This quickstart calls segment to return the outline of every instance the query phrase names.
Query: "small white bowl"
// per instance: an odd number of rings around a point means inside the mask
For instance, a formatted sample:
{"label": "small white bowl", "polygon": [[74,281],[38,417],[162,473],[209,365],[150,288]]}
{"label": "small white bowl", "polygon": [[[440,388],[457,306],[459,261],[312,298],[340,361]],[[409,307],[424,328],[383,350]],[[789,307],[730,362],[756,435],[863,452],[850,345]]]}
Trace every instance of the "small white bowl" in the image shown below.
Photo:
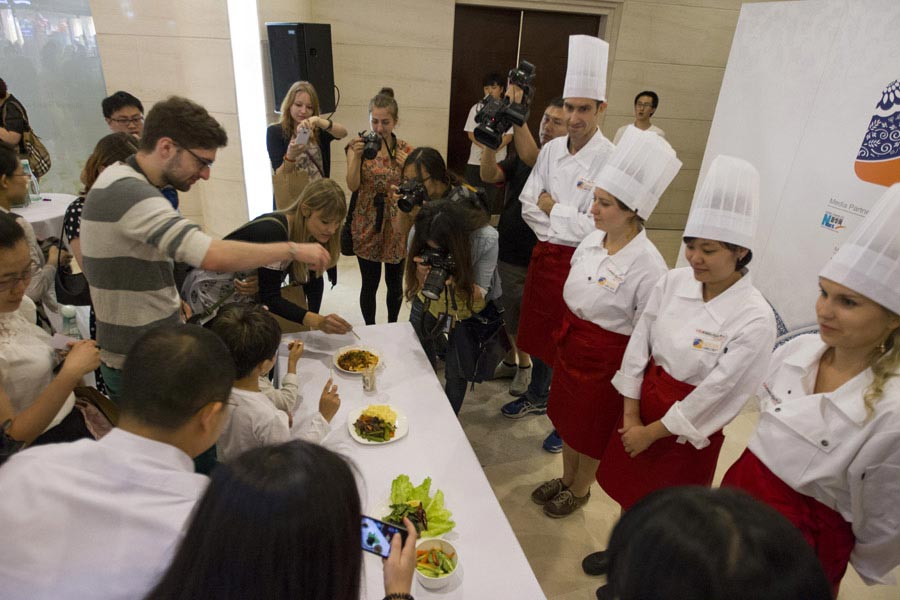
{"label": "small white bowl", "polygon": [[425,574],[416,569],[416,577],[421,585],[425,588],[431,590],[436,590],[444,587],[457,580],[459,576],[459,555],[456,549],[450,542],[437,538],[420,541],[416,547],[417,551],[435,548],[442,550],[446,554],[453,554],[452,563],[454,568],[449,574],[439,577],[433,577]]}

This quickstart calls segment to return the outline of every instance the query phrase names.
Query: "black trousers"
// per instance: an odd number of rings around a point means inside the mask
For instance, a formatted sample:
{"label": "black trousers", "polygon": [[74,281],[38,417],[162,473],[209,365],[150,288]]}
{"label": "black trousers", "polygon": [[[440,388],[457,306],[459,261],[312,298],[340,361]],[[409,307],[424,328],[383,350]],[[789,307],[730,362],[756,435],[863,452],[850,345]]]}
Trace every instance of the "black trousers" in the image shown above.
{"label": "black trousers", "polygon": [[362,314],[367,325],[375,324],[376,314],[376,293],[380,284],[382,267],[384,265],[385,279],[387,290],[387,296],[386,300],[388,315],[388,322],[392,323],[397,321],[402,301],[402,284],[404,268],[404,261],[395,264],[372,261],[357,257],[361,275],[362,283],[360,291],[359,301]]}

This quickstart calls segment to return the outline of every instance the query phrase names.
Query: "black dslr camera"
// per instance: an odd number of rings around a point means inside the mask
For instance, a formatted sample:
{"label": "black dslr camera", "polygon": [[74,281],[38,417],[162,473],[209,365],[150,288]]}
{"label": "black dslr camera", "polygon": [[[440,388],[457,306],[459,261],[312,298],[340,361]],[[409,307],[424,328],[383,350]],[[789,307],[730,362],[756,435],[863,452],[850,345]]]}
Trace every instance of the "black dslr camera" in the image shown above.
{"label": "black dslr camera", "polygon": [[376,157],[381,148],[382,140],[381,136],[377,133],[373,131],[358,132],[364,142],[364,146],[362,154],[364,160],[371,160]]}
{"label": "black dslr camera", "polygon": [[401,184],[397,189],[398,199],[398,208],[402,211],[408,213],[412,211],[415,206],[421,206],[429,198],[428,193],[423,183],[416,179],[409,179]]}
{"label": "black dslr camera", "polygon": [[450,276],[455,268],[455,262],[453,256],[447,251],[441,249],[427,248],[418,256],[422,259],[422,264],[432,267],[426,278],[421,291],[424,296],[430,300],[437,300],[440,296],[444,289],[445,283]]}
{"label": "black dslr camera", "polygon": [[511,102],[508,96],[498,100],[489,95],[484,98],[482,107],[475,116],[475,120],[479,125],[475,127],[474,136],[476,141],[494,150],[500,147],[503,134],[513,125],[521,126],[526,122],[529,115],[529,106],[534,94],[534,90],[532,85],[535,75],[535,67],[527,61],[521,60],[517,69],[510,70],[508,76],[509,84],[519,86],[523,91],[522,102]]}

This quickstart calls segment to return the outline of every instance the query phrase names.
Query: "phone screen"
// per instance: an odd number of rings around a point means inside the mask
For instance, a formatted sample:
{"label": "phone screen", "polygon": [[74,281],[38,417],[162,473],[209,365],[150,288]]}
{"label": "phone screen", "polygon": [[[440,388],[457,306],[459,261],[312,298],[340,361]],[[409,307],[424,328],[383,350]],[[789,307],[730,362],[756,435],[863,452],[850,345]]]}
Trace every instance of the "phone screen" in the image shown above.
{"label": "phone screen", "polygon": [[363,550],[380,556],[386,559],[390,554],[390,544],[394,534],[400,533],[402,542],[405,542],[408,532],[404,527],[391,524],[363,515],[361,521],[361,546]]}

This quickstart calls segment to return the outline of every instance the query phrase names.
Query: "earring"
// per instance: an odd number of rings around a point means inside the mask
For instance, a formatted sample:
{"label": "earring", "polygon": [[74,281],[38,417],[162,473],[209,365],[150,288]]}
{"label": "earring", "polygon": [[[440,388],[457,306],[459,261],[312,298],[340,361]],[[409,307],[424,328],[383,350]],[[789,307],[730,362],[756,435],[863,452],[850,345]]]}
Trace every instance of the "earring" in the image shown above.
{"label": "earring", "polygon": [[887,349],[884,341],[879,345],[878,350],[879,354],[883,354],[887,352]]}

